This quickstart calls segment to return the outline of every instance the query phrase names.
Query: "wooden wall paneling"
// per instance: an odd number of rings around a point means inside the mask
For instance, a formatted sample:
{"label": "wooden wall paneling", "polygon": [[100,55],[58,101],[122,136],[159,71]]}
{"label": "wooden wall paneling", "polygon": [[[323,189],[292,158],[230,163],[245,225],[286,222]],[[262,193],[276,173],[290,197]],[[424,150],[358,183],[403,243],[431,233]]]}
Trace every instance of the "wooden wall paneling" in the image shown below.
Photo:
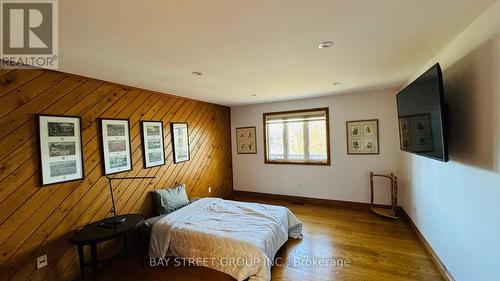
{"label": "wooden wall paneling", "polygon": [[[92,206],[85,211],[85,220],[78,223],[83,225],[94,219],[96,210],[101,206],[105,206],[106,213],[108,213],[110,207],[109,203],[110,197],[109,193],[108,188],[105,188],[107,181],[103,182],[103,188],[100,189],[100,194],[96,197],[98,201],[94,200]],[[52,273],[57,274],[65,271],[64,269],[71,265],[74,261],[76,257],[74,248],[66,249],[63,258],[60,259],[61,263],[61,268],[64,268],[60,271],[54,272]],[[115,181],[114,184],[115,195],[117,195],[118,188],[122,187],[122,182],[131,182],[129,181]],[[134,164],[134,169],[124,174],[117,174],[120,176],[132,176],[137,175],[133,172],[138,168]],[[149,110],[140,116],[147,118],[152,117],[151,113],[156,111],[154,108],[152,111],[150,106]],[[139,124],[140,119],[131,117],[130,120],[131,120],[132,128],[137,124]],[[179,101],[178,106],[179,106],[185,101]],[[163,105],[164,103],[156,102],[155,104]],[[135,161],[136,165],[141,163],[139,161]],[[51,276],[52,279],[61,277],[59,276],[55,277]],[[131,159],[135,160],[134,155]],[[33,280],[38,280],[37,278],[33,278]],[[94,220],[100,219],[98,218]],[[132,139],[132,132],[131,137]]]}
{"label": "wooden wall paneling", "polygon": [[[196,153],[190,148],[190,156],[191,160],[189,161],[169,166],[162,166],[156,174],[158,178],[152,181],[153,189],[159,189],[176,185],[168,180],[172,177],[172,173],[175,168],[196,160]],[[190,147],[195,146],[198,140],[193,137],[203,134],[203,130],[207,127],[202,117],[204,116],[207,109],[205,105],[204,108],[198,111],[198,113],[193,121],[188,119],[179,119],[175,121],[187,121],[189,125],[189,129],[188,131],[189,135]],[[131,204],[124,204],[129,207],[123,212],[139,212],[139,209],[135,206],[146,200],[151,200],[150,198],[149,191],[145,191],[143,190],[135,196],[130,198]],[[164,138],[166,153],[165,153],[167,161],[173,162],[171,135],[169,124],[164,124],[168,132]],[[191,186],[189,190],[194,189]]]}
{"label": "wooden wall paneling", "polygon": [[[175,185],[169,182],[168,179],[171,175],[174,168],[183,164],[182,162],[171,166],[162,166],[156,174],[157,178],[150,182],[154,189],[164,188]],[[178,121],[187,121],[189,125],[189,135],[190,147],[192,147],[196,141],[192,137],[201,132],[201,130],[205,128],[202,124],[202,118],[208,110],[209,105],[205,105],[197,114],[194,120],[175,120]],[[139,211],[136,207],[137,204],[141,204],[142,200],[150,200],[149,190],[142,190],[129,199],[130,203],[124,205],[128,208],[122,211],[125,212],[129,212],[134,213]],[[170,127],[169,124],[164,124],[167,131],[164,141],[166,145],[165,144],[166,153],[165,153],[167,161],[171,162],[173,161],[171,137]],[[195,161],[196,156],[190,150],[191,160],[187,162]],[[187,188],[191,189],[194,187],[189,187]],[[151,212],[144,212],[147,213],[155,213]],[[199,127],[198,124],[201,124]]]}
{"label": "wooden wall paneling", "polygon": [[[85,214],[93,214],[92,210],[94,206],[102,206],[104,203],[107,211],[110,207],[106,205],[109,204],[109,193],[107,188],[101,188],[100,195],[96,197],[101,201],[96,202],[94,199],[93,203],[94,203],[90,210],[88,208],[85,212]],[[139,115],[147,118],[151,117],[149,113],[157,111],[155,109],[151,110],[151,106],[149,106],[147,112]],[[131,127],[134,128],[134,125],[138,124],[140,119],[138,118],[130,118],[131,124],[135,124]],[[121,181],[117,181],[117,183],[114,183],[114,187],[115,191],[121,186]],[[86,220],[81,222],[81,225],[88,223],[93,217],[89,217],[85,216]],[[68,257],[74,256],[74,249],[70,249],[67,253]],[[60,260],[64,262],[70,260],[70,258],[66,258],[66,255]],[[131,173],[135,170],[133,170],[124,175],[129,176],[134,176]],[[182,103],[182,100],[179,104],[179,107]],[[141,161],[136,161],[134,162],[138,163]],[[161,108],[162,104],[160,106],[156,106]],[[131,158],[134,160],[134,156]],[[104,185],[105,186],[107,182],[105,182]],[[131,137],[132,139],[132,132]],[[162,97],[165,98],[167,97]]]}
{"label": "wooden wall paneling", "polygon": [[[12,214],[12,218],[8,220],[5,224],[0,225],[0,230],[4,230],[2,228],[11,229],[11,225],[19,225],[25,220],[27,215],[35,213],[40,214],[39,212],[34,212],[37,210],[29,208],[37,208],[38,205],[36,204],[25,204],[15,212],[17,213]],[[60,184],[58,185],[53,185],[46,189],[35,190],[34,197],[29,198],[28,201],[40,202],[44,202],[51,196],[53,192],[57,191],[62,185]],[[37,144],[34,136],[29,144],[32,146]],[[18,202],[16,198],[8,198],[8,202]],[[4,242],[2,235],[0,235],[0,244]],[[25,147],[23,151],[30,151],[30,147]],[[7,219],[0,215],[0,221]],[[38,157],[38,155],[32,155],[34,158]],[[2,203],[2,205],[5,205],[7,200]],[[28,209],[24,211],[23,207]],[[0,265],[2,260],[0,256]],[[0,245],[0,252],[2,248]]]}
{"label": "wooden wall paneling", "polygon": [[[3,243],[0,247],[0,252],[5,252],[0,259],[0,264],[3,263],[3,259],[9,257],[32,233],[59,205],[59,204],[65,200],[72,190],[69,188],[60,188],[64,185],[73,187],[79,182],[69,182],[71,183],[54,185],[47,189],[43,188],[37,192],[19,209],[22,211],[16,211],[7,222],[1,225],[0,228],[11,229],[13,225],[20,225],[16,232],[9,237],[9,243]],[[38,202],[43,202],[43,204],[39,206]],[[31,214],[29,220],[25,219]],[[22,210],[24,206],[28,210]],[[110,98],[108,101],[113,102]]]}
{"label": "wooden wall paneling", "polygon": [[[190,156],[191,160],[187,162],[178,164],[180,165],[171,168],[181,167],[185,167],[184,172],[187,172],[192,169],[199,160],[199,156],[197,151],[203,141],[207,143],[209,142],[210,131],[212,127],[208,120],[210,115],[211,110],[210,105],[207,105],[202,113],[197,116],[196,122],[189,123],[189,134],[190,152]],[[166,178],[165,182],[171,182],[174,178],[176,181],[171,184],[173,185],[182,183],[186,183],[179,174],[177,177],[173,170],[168,173],[165,173]],[[173,158],[172,149],[171,136],[167,136],[168,150],[168,154],[170,158]],[[157,186],[157,188],[162,188],[161,186]],[[136,203],[141,203],[141,201],[137,201]],[[194,188],[189,190],[191,191],[195,189]]]}
{"label": "wooden wall paneling", "polygon": [[20,163],[22,163],[28,159],[32,158],[34,152],[32,148],[36,142],[32,137],[18,148],[15,152],[10,154],[1,161],[0,168],[0,181],[7,177],[10,173],[17,169]]}
{"label": "wooden wall paneling", "polygon": [[[190,178],[200,178],[196,175],[199,175],[202,168],[204,164],[208,161],[212,161],[211,157],[213,149],[217,146],[215,144],[224,136],[218,133],[221,127],[225,126],[227,124],[217,122],[213,122],[217,119],[220,118],[221,114],[215,114],[209,117],[208,123],[209,122],[215,125],[214,129],[209,133],[211,133],[211,137],[210,141],[206,143],[202,143],[199,148],[203,156],[196,164],[196,169],[191,169],[191,173],[189,174],[189,178],[184,179],[188,182]],[[203,184],[199,185],[204,189],[193,190],[192,192],[198,192],[195,194],[192,196],[197,196],[207,194],[208,196],[208,186]],[[199,181],[192,181],[193,185],[197,186]]]}
{"label": "wooden wall paneling", "polygon": [[[76,226],[80,226],[86,224],[90,218],[90,217],[83,216],[78,219],[80,220],[76,222]],[[144,105],[141,107],[145,107],[150,108],[150,104],[151,100],[149,98]],[[123,116],[118,116],[115,118],[125,118],[128,116]],[[104,202],[110,198],[106,197],[102,199],[103,201]],[[98,205],[102,202],[93,202],[97,204],[92,204],[94,205]],[[99,138],[96,138],[96,144],[100,146],[97,139]],[[106,191],[105,195],[107,196],[109,195],[107,191]],[[158,99],[155,99],[155,101],[158,101]],[[84,212],[87,214],[88,212],[89,211]],[[101,190],[100,192],[105,192]],[[155,98],[159,98],[157,97],[152,97]],[[131,120],[134,118],[130,118]],[[99,199],[99,196],[95,196],[98,197]]]}
{"label": "wooden wall paneling", "polygon": [[14,91],[11,91],[0,98],[0,104],[2,104],[2,107],[0,107],[0,118],[6,115],[16,109],[22,105],[51,87],[68,76],[60,73],[54,72],[46,72],[32,80],[18,88]]}
{"label": "wooden wall paneling", "polygon": [[29,119],[33,117],[33,113],[38,113],[48,106],[57,101],[65,95],[83,83],[83,79],[74,77],[69,77],[64,79],[59,83],[42,93],[38,97],[27,102],[22,105],[10,114],[0,119],[0,125],[2,129],[0,132],[0,138],[3,138],[11,132]]}
{"label": "wooden wall paneling", "polygon": [[[100,219],[109,213],[110,207],[110,198],[109,191],[107,187],[107,181],[103,181],[103,187],[99,189],[99,193],[95,200],[92,201],[93,204],[85,211],[85,220],[81,222],[81,226],[91,221]],[[61,263],[56,265],[62,269],[57,271],[52,272],[52,274],[49,279],[60,279],[60,274],[64,273],[64,269],[71,265],[74,261],[76,256],[74,247],[66,248],[63,254],[64,256],[60,259]],[[132,158],[135,163],[133,170],[123,174],[118,174],[118,176],[134,176],[133,172],[137,169],[138,165],[142,165],[140,161],[135,161],[136,157],[133,156]],[[113,185],[114,186],[115,194],[117,196],[117,188],[123,184],[121,183],[131,182],[129,181],[115,181]],[[96,211],[101,207],[105,210],[103,213],[102,217],[96,217]],[[150,110],[143,116],[147,118],[152,117],[151,113],[153,113],[157,110]],[[130,127],[132,128],[139,123],[139,118],[130,118],[131,120],[135,120],[134,125]],[[33,277],[32,280],[42,280],[36,277]],[[132,132],[131,134],[131,138],[134,138]],[[117,197],[115,195],[115,201]]]}
{"label": "wooden wall paneling", "polygon": [[[122,212],[121,207],[123,203],[121,203],[128,200],[123,198],[129,197],[133,195],[137,189],[144,189],[145,184],[147,186],[151,184],[150,181],[152,180],[138,180],[136,181],[132,181],[124,182],[124,184],[120,186],[120,193],[117,200],[117,208],[118,212]],[[156,167],[152,169],[142,170],[138,171],[134,171],[134,175],[143,176],[155,176],[156,173],[161,166],[160,167]],[[99,216],[103,215],[103,211],[106,211],[101,209],[99,212]],[[138,152],[142,154],[142,151]],[[140,165],[140,161],[138,164]]]}
{"label": "wooden wall paneling", "polygon": [[[86,176],[87,184],[78,186],[69,196],[69,200],[65,200],[51,215],[37,231],[40,236],[47,235],[47,240],[52,242],[57,240],[59,244],[68,244],[68,234],[67,230],[69,225],[67,221],[72,219],[76,219],[75,215],[84,213],[82,209],[77,207],[87,206],[93,202],[88,200],[87,204],[80,204],[86,199],[92,199],[92,190],[98,190],[105,187],[106,182],[105,178],[100,177],[100,165],[95,165],[92,169],[91,173]],[[143,100],[135,98],[141,93],[138,91],[129,91],[130,96],[125,97],[112,105],[104,114],[117,114],[117,109],[124,109],[125,107],[132,106],[134,102],[142,103]],[[85,135],[92,139],[86,143],[84,150],[85,155],[89,147],[93,149],[91,157],[100,157],[98,137],[98,126],[88,126],[84,133],[91,131],[94,133]],[[32,255],[27,259],[28,261],[33,258],[47,252],[48,247],[43,241]],[[15,275],[26,277],[23,274],[28,274],[32,271],[22,270]],[[55,252],[51,255],[54,260],[58,259]],[[95,178],[100,178],[96,182],[91,181]],[[98,123],[96,118],[93,124]],[[26,244],[27,249],[31,248]],[[32,243],[37,243],[33,239]],[[114,118],[114,115],[109,116]]]}
{"label": "wooden wall paneling", "polygon": [[[0,79],[1,79],[3,75],[7,74],[7,73],[12,71],[16,68],[0,68]],[[2,85],[3,84],[6,82],[2,81]]]}
{"label": "wooden wall paneling", "polygon": [[[125,176],[141,176],[140,172],[143,171],[142,166],[141,162],[142,160],[142,155],[140,129],[140,120],[138,120],[131,129],[132,143],[131,147],[133,155],[134,169],[131,171],[126,173]],[[143,180],[126,180],[122,181],[117,181],[117,184],[113,186],[115,186],[115,202],[118,202],[122,195],[123,191],[128,189],[131,185],[132,186],[139,184]],[[171,106],[176,104],[178,106],[182,105],[182,101],[175,101],[170,99],[158,110],[148,112],[148,115],[140,119],[149,120],[157,120],[157,115],[162,113],[162,109],[167,108],[171,108]],[[104,213],[101,213],[104,217],[108,212]],[[143,170],[147,171],[151,169],[149,169]]]}
{"label": "wooden wall paneling", "polygon": [[[81,101],[88,95],[92,93],[100,84],[96,81],[86,81],[80,86],[66,95],[57,103],[53,104],[39,113],[48,114],[65,115],[69,108],[71,108]],[[36,136],[36,123],[34,118],[29,118],[26,122],[9,134],[8,137],[0,138],[0,160],[4,158],[14,150],[28,140],[34,136]]]}
{"label": "wooden wall paneling", "polygon": [[[200,178],[200,173],[199,173],[203,168],[205,162],[206,164],[206,161],[210,161],[210,159],[207,159],[207,154],[210,154],[210,151],[206,151],[206,149],[210,150],[211,149],[211,145],[207,147],[200,147],[200,150],[202,150],[205,157],[201,158],[200,160],[192,164],[196,164],[196,169],[191,169],[191,173],[188,174],[183,176],[183,181],[190,185],[197,186]],[[191,192],[190,196],[193,197],[199,196],[205,194],[209,195],[208,194],[208,186],[206,186],[202,184],[198,185],[204,188],[201,190],[191,190]],[[213,142],[213,140],[210,141]]]}
{"label": "wooden wall paneling", "polygon": [[[169,140],[169,136],[166,136],[166,140]],[[76,264],[76,259],[72,262]],[[150,200],[146,200],[146,202],[150,202]],[[166,149],[171,149],[169,150],[171,153],[171,150],[172,149],[168,148]],[[180,165],[182,164],[178,164],[176,166]],[[145,193],[147,193],[146,191]]]}
{"label": "wooden wall paneling", "polygon": [[[183,180],[183,175],[191,171],[191,167],[195,166],[195,165],[203,156],[203,151],[205,147],[204,145],[209,145],[211,141],[216,124],[209,122],[209,115],[205,117],[205,124],[204,126],[208,129],[202,134],[190,134],[191,143],[193,144],[190,149],[192,154],[198,159],[192,159],[195,161],[190,161],[185,163],[177,170],[175,175],[175,179],[178,179],[178,183],[186,183]],[[193,189],[190,191],[193,192]],[[185,169],[181,168],[185,167]]]}
{"label": "wooden wall paneling", "polygon": [[[192,148],[197,146],[198,140],[197,136],[203,136],[207,134],[203,131],[209,128],[209,124],[203,123],[199,128],[195,124],[191,122],[192,126],[190,126],[189,130],[190,152],[190,156],[191,160],[189,161],[166,167],[163,167],[163,170],[159,179],[154,181],[154,189],[163,188],[176,185],[182,183],[179,181],[175,181],[176,170],[180,168],[190,164],[196,162],[197,156],[196,150]],[[169,130],[168,133],[165,137],[165,140],[167,152],[167,158],[169,161],[173,161],[173,156],[171,138],[171,133]],[[146,196],[147,200],[151,200],[147,193],[142,193],[139,198],[135,200],[137,204],[142,202]],[[190,185],[189,190],[193,190],[195,187]],[[134,208],[133,211],[137,211]]]}
{"label": "wooden wall paneling", "polygon": [[15,69],[13,70],[8,70],[1,75],[0,80],[0,97],[1,97],[13,90],[26,83],[30,81],[44,73],[45,73],[45,70],[38,69],[34,70],[22,69]]}
{"label": "wooden wall paneling", "polygon": [[[190,163],[185,163],[189,167],[183,171],[173,171],[174,179],[180,179],[180,182],[187,182],[185,173],[192,171],[194,167],[197,169],[201,167],[201,163],[205,162],[208,154],[212,146],[212,142],[216,139],[214,133],[216,129],[216,125],[211,119],[212,116],[210,116],[205,120],[210,126],[210,130],[200,137],[201,142],[197,142],[195,146],[192,148],[193,154],[197,157]],[[189,191],[189,197],[196,197],[202,194],[208,194],[207,190],[208,188],[207,186],[189,185],[196,187]]]}
{"label": "wooden wall paneling", "polygon": [[[131,144],[133,166],[132,170],[123,174],[124,177],[141,176],[140,172],[143,171],[142,167],[142,152],[140,140],[141,140],[140,131],[140,120],[137,120],[131,128],[131,137],[132,139]],[[110,214],[111,202],[109,191],[106,189],[101,191],[104,195],[99,196],[103,202],[95,205],[95,209],[92,210],[90,220],[97,220],[107,216]],[[126,190],[131,186],[139,184],[143,180],[121,180],[119,181],[114,181],[113,183],[115,199],[115,203],[117,203],[122,196],[125,189]],[[147,119],[153,118],[158,109],[149,111],[144,117]],[[168,100],[164,100],[162,104],[164,105],[168,103]]]}
{"label": "wooden wall paneling", "polygon": [[[192,141],[190,137],[198,131],[193,129],[196,127],[195,119],[200,110],[200,104],[193,104],[190,110],[184,111],[182,115],[178,115],[173,117],[170,121],[173,122],[186,122],[190,124],[190,128],[188,138]],[[171,134],[170,127],[165,127],[168,132],[165,136],[166,149],[168,149],[167,153],[166,153],[168,161],[173,161],[171,138]],[[183,166],[179,164],[174,164],[176,165],[169,166],[173,169]],[[163,181],[164,187],[168,187],[170,183]],[[152,184],[155,186],[159,181],[155,179]],[[169,173],[167,171],[164,175]],[[190,150],[190,156],[192,153]],[[135,197],[133,201],[136,201]],[[161,167],[164,168],[166,167]]]}
{"label": "wooden wall paneling", "polygon": [[[66,210],[66,207],[62,205],[65,205],[63,204],[69,201],[65,201],[64,203],[59,206],[57,210],[53,212],[48,220],[56,218],[58,216],[54,216],[55,212],[61,209],[64,210]],[[130,97],[125,97],[127,98],[120,99],[120,101],[124,101],[125,103],[125,105],[122,105],[122,107],[128,104],[133,99],[135,95],[131,94]],[[43,225],[47,225],[47,221],[45,221]],[[118,101],[115,105],[117,105],[119,104]],[[36,235],[34,234],[31,236],[33,237]],[[42,231],[45,232],[45,231],[46,230]],[[117,106],[113,106],[115,107]]]}
{"label": "wooden wall paneling", "polygon": [[[215,175],[220,172],[225,170],[218,165],[222,164],[219,158],[212,157],[212,152],[216,149],[215,144],[209,152],[209,155],[207,155],[206,161],[202,163],[202,165],[198,169],[205,174]],[[217,184],[210,179],[215,177],[206,177],[200,178],[194,184],[207,188],[205,187],[211,186],[214,193],[216,193]],[[200,192],[200,195],[208,194],[206,190]],[[209,167],[214,167],[210,172],[208,169]],[[224,190],[221,192],[225,193],[228,191]],[[216,143],[222,140],[218,139]],[[221,137],[219,133],[217,137]],[[228,159],[223,159],[226,161]]]}
{"label": "wooden wall paneling", "polygon": [[[88,209],[97,204],[96,199],[102,190],[106,190],[107,181],[105,177],[100,177],[96,182],[90,183],[93,188],[88,190],[84,196],[73,196],[78,201],[60,221],[48,238],[49,241],[58,240],[64,244],[68,244],[68,229],[74,229],[89,222],[88,217]],[[145,99],[139,97],[134,99],[130,104],[115,116],[106,114],[109,112],[104,112],[103,117],[112,118],[120,118],[128,117],[130,113],[135,111],[138,107],[149,108],[151,104],[157,101],[158,97]],[[100,143],[98,133],[98,126],[89,126],[88,130],[92,129],[95,133],[91,136],[94,144],[91,146],[95,149],[91,154],[100,156],[100,151],[96,148],[100,147]],[[59,263],[59,261],[65,261],[61,257],[65,251],[72,247],[67,246],[63,248],[59,248],[51,254],[55,263]],[[101,167],[99,165],[93,168],[92,172],[98,175],[101,173]],[[48,272],[43,272],[35,271],[35,277],[39,275]],[[35,256],[46,251],[42,247]],[[82,220],[81,224],[76,223],[78,220]],[[111,107],[110,112],[114,111]],[[142,112],[139,108],[138,112]],[[97,192],[92,192],[93,190]]]}
{"label": "wooden wall paneling", "polygon": [[[71,209],[70,213],[78,213],[82,212],[81,208],[89,206],[85,204],[80,204],[82,201],[81,200],[87,200],[86,204],[92,204],[93,195],[92,191],[99,191],[104,188],[107,182],[105,178],[101,177],[101,166],[96,163],[86,178],[91,179],[98,178],[95,182],[90,182],[90,188],[86,192],[84,196],[74,196],[78,199],[79,198],[81,199],[79,203],[72,209]],[[92,139],[86,144],[88,144],[84,149],[84,154],[92,154],[92,157],[96,157],[100,159],[100,144],[98,128],[96,119],[93,126],[89,126],[84,132],[84,135]],[[124,107],[116,103],[114,107],[112,107],[107,111],[103,113],[105,115],[109,112],[117,112],[113,109],[117,106]],[[140,100],[134,99],[133,102],[143,102]],[[85,134],[89,131],[92,131],[92,134]],[[115,117],[112,115],[108,115],[108,117]],[[67,239],[62,241],[67,243]],[[95,193],[96,196],[99,193]],[[63,229],[63,233],[66,231]]]}
{"label": "wooden wall paneling", "polygon": [[[36,162],[33,157],[22,163],[21,167],[15,170],[6,178],[0,182],[0,203],[14,191],[18,187],[36,172],[37,160]],[[11,134],[15,136],[11,138],[5,138],[2,140],[12,140],[21,143],[26,139],[34,136],[36,128],[35,129],[36,123],[33,117],[29,119],[29,121],[25,122],[21,128]],[[71,107],[81,99],[77,96],[85,96],[93,91],[97,86],[93,83],[86,83],[66,96],[71,96],[72,99],[66,99],[62,100],[63,104]],[[52,106],[45,111],[40,112],[42,113],[63,114],[66,112],[60,109],[65,107],[58,106],[59,108]],[[4,148],[7,152],[7,148],[11,148],[10,152],[12,152],[12,146],[14,145],[7,142],[1,142],[0,149]],[[26,152],[30,152],[28,148],[22,147],[21,151]],[[19,204],[23,202],[18,199],[14,199],[13,202]],[[30,198],[25,194],[21,194],[18,192],[25,199]],[[5,164],[0,165],[5,168]],[[36,190],[32,189],[30,190],[34,192]]]}
{"label": "wooden wall paneling", "polygon": [[[129,188],[125,191],[129,194],[124,194],[119,198],[117,206],[119,211],[125,213],[131,212],[129,210],[123,210],[123,206],[133,206],[133,204],[137,199],[139,195],[147,189],[140,188],[143,183],[154,186],[154,182],[151,180],[136,181],[135,187]],[[202,103],[197,103],[195,107],[190,110],[186,110],[184,114],[180,119],[194,125],[197,121],[196,116],[200,116],[204,111]],[[140,175],[153,176],[157,177],[161,171],[161,168],[166,166],[164,164],[163,166],[159,166],[152,169],[144,170],[146,172]],[[170,130],[169,124],[173,117],[174,116],[162,116],[161,121],[162,119],[164,127],[163,130]],[[164,147],[168,147],[169,139],[165,138],[170,134],[164,134],[164,143],[168,144]],[[165,151],[166,158],[165,158],[167,162],[172,161],[169,158],[170,153]],[[190,113],[189,117],[185,116],[187,111]]]}
{"label": "wooden wall paneling", "polygon": [[[37,141],[35,138],[36,123],[33,119],[29,124],[29,128],[24,128],[25,131],[30,131],[29,135],[31,136],[22,146],[15,151],[12,152],[9,156],[2,160],[2,164],[0,166],[0,180],[2,180],[6,175],[11,173],[14,170],[18,170],[18,164],[31,158],[31,161],[35,163],[33,166],[37,165],[35,160],[37,159],[38,155],[38,146],[36,146]],[[86,99],[76,105],[76,106],[65,112],[66,115],[81,115],[89,109],[83,106],[88,104],[91,100]],[[31,186],[27,186],[32,195],[37,190],[29,187]],[[104,93],[97,91],[93,95],[100,95]],[[6,182],[7,185],[2,188],[8,189],[10,183]],[[22,198],[29,198],[29,196],[23,194]],[[25,175],[33,176],[26,171]],[[35,145],[35,149],[29,149]],[[14,199],[13,201],[18,203],[20,202]],[[0,221],[2,221],[1,216],[0,214]],[[3,206],[6,203],[2,203]]]}
{"label": "wooden wall paneling", "polygon": [[[201,178],[201,177],[196,180],[197,183],[202,186],[212,186],[212,193],[217,193],[222,192],[227,194],[228,190],[220,190],[224,188],[215,181],[221,179],[221,183],[224,178],[224,174],[225,176],[224,170],[222,166],[225,163],[218,158],[211,158],[203,164],[202,168],[204,173],[213,173],[214,177],[208,178],[207,177]],[[209,166],[214,167],[213,169],[209,169]],[[217,171],[215,168],[221,169]]]}
{"label": "wooden wall paneling", "polygon": [[[106,178],[102,176],[98,117],[130,118],[134,169],[123,175],[156,175],[154,180],[117,182],[117,206],[120,212],[145,211],[150,204],[149,193],[152,189],[170,186],[177,182],[188,182],[188,194],[206,194],[205,187],[198,184],[214,183],[215,195],[225,196],[225,191],[232,189],[232,182],[227,180],[227,171],[231,170],[230,144],[226,139],[230,134],[228,123],[230,110],[226,107],[129,87],[74,75],[39,69],[14,69],[0,71],[0,125],[4,129],[0,134],[0,275],[16,280],[53,280],[64,276],[74,278],[78,273],[75,249],[68,242],[69,233],[77,227],[108,215],[110,209]],[[73,115],[82,116],[85,177],[82,181],[62,183],[40,188],[35,113]],[[192,161],[175,165],[171,161],[170,132],[165,134],[165,148],[168,156],[166,165],[148,169],[142,169],[142,153],[139,120],[163,120],[166,132],[170,121],[189,121]],[[40,270],[35,270],[35,258],[48,252],[49,266]],[[218,169],[210,169],[206,166],[217,165]]]}
{"label": "wooden wall paneling", "polygon": [[[198,159],[192,163],[189,163],[189,165],[192,165],[198,169],[200,169],[206,161],[211,161],[210,157],[211,151],[214,147],[213,143],[218,141],[219,134],[216,134],[217,130],[217,123],[212,121],[212,117],[208,118],[209,123],[214,127],[207,134],[208,140],[201,143],[200,145],[193,148],[194,152],[197,153]],[[199,188],[195,189],[191,189],[190,192],[191,197],[197,197],[203,195],[208,195],[208,186],[202,185],[198,185],[194,184]],[[187,181],[186,175],[179,174],[175,177],[181,178],[183,182]],[[196,169],[187,169],[184,171],[192,171]]]}

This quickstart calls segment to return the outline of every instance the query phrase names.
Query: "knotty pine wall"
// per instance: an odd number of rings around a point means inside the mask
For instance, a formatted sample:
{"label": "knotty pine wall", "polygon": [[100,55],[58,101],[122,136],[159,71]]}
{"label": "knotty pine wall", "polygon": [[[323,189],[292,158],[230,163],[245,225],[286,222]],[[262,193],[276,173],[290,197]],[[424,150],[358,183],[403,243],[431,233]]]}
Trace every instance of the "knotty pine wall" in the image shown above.
{"label": "knotty pine wall", "polygon": [[[224,197],[232,191],[232,182],[230,136],[230,108],[218,105],[134,88],[58,72],[38,69],[0,70],[0,280],[57,280],[78,277],[79,271],[76,247],[70,245],[69,236],[72,230],[110,215],[111,204],[108,183],[102,174],[98,118],[126,118],[130,119],[133,170],[116,176],[156,176],[154,180],[114,181],[117,210],[120,214],[135,213],[151,215],[152,209],[151,190],[186,183],[189,196],[208,196],[208,186],[212,187],[212,196]],[[36,119],[36,113],[82,116],[84,165],[85,175],[84,180],[40,187]],[[165,147],[167,156],[166,165],[149,169],[143,169],[139,120],[162,120],[164,124]],[[188,122],[191,160],[180,164],[173,164],[169,122],[182,121]],[[48,253],[48,266],[36,271],[36,257]]]}

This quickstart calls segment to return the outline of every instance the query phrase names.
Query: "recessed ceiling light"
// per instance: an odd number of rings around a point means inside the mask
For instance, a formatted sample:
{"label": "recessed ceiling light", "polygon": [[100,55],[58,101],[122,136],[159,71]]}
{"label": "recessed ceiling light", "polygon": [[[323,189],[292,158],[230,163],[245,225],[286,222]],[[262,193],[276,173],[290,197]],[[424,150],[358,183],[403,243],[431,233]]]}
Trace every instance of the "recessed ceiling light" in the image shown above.
{"label": "recessed ceiling light", "polygon": [[198,71],[195,71],[191,73],[194,75],[199,76],[203,75],[203,73]]}
{"label": "recessed ceiling light", "polygon": [[335,82],[331,84],[335,85],[334,86],[340,85],[340,82]]}
{"label": "recessed ceiling light", "polygon": [[325,42],[321,42],[318,46],[318,48],[323,49],[325,49],[330,47],[335,43],[332,41],[323,41]]}

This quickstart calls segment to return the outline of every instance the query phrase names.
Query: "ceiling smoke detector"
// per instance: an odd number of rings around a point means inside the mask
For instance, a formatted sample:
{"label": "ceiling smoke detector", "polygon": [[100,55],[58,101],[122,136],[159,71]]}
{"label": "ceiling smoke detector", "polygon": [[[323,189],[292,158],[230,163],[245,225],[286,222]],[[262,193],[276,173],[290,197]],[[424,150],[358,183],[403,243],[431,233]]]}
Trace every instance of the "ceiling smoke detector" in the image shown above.
{"label": "ceiling smoke detector", "polygon": [[335,43],[332,41],[323,41],[325,42],[321,42],[318,46],[318,48],[323,49],[325,49],[330,47]]}

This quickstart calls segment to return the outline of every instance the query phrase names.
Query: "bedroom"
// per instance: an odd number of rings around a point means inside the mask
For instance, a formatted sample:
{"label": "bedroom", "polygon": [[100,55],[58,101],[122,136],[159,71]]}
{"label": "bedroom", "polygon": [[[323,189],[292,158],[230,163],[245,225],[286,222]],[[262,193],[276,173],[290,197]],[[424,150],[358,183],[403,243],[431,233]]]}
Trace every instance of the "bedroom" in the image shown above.
{"label": "bedroom", "polygon": [[[498,280],[500,169],[500,19],[500,2],[495,0],[383,1],[175,1],[80,1],[1,1],[0,117],[0,280],[483,280]],[[422,115],[410,108],[434,108],[438,115]],[[433,128],[410,138],[405,133],[414,129]],[[432,90],[424,86],[434,82]]]}

